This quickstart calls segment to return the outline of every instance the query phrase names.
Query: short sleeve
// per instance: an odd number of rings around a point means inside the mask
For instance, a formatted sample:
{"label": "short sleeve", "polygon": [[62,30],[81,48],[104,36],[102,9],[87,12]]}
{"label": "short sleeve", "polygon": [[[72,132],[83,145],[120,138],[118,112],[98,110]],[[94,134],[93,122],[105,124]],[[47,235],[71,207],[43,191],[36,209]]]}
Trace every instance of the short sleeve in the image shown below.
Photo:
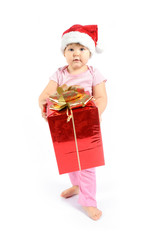
{"label": "short sleeve", "polygon": [[53,80],[54,81],[58,84],[59,84],[59,75],[58,71],[59,73],[58,69],[53,75],[49,77],[49,80]]}
{"label": "short sleeve", "polygon": [[50,78],[49,76],[49,80],[52,80],[55,81],[59,86],[61,82],[62,72],[62,68],[57,68],[59,69],[55,72],[53,74]]}
{"label": "short sleeve", "polygon": [[108,80],[97,70],[99,69],[94,69],[93,74],[93,86],[94,86],[103,82],[106,82]]}

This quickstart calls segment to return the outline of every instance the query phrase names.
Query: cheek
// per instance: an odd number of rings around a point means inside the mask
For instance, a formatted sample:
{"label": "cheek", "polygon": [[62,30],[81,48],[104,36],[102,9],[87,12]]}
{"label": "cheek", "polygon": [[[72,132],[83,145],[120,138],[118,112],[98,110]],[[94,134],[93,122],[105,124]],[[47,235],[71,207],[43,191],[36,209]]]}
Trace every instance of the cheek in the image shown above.
{"label": "cheek", "polygon": [[85,54],[84,56],[84,60],[87,61],[89,60],[90,56],[90,54]]}
{"label": "cheek", "polygon": [[67,62],[71,60],[71,57],[67,54],[63,55],[65,56]]}

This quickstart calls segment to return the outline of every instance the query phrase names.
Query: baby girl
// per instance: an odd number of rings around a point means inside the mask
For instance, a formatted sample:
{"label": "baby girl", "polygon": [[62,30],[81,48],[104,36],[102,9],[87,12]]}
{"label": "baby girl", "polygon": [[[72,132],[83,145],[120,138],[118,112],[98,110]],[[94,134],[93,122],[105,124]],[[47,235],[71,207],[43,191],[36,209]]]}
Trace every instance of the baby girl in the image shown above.
{"label": "baby girl", "polygon": [[[40,106],[43,118],[47,120],[46,114],[43,110],[46,104],[46,99],[51,95],[56,92],[58,86],[65,84],[69,85],[80,85],[94,97],[96,106],[98,107],[99,113],[99,117],[101,120],[101,116],[106,107],[107,103],[107,97],[105,85],[106,80],[98,70],[93,68],[92,66],[88,66],[87,64],[90,58],[95,52],[99,53],[100,51],[97,45],[98,37],[98,29],[97,25],[74,25],[62,34],[61,49],[66,59],[67,65],[58,69],[50,78],[50,81],[41,94],[39,98],[39,106]],[[79,195],[78,201],[90,218],[94,220],[98,220],[102,215],[102,211],[97,208],[96,193],[96,177],[95,168],[91,168],[89,169],[83,170],[69,173],[70,180],[72,184],[72,186],[61,193],[61,197],[67,198],[77,194]]]}

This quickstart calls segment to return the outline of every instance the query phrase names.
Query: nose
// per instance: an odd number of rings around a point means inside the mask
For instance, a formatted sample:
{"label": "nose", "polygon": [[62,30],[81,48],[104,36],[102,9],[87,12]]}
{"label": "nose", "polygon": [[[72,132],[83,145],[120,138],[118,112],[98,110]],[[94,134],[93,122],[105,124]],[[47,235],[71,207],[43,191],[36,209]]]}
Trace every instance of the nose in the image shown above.
{"label": "nose", "polygon": [[74,56],[78,56],[80,53],[81,52],[77,49],[75,49],[74,52]]}

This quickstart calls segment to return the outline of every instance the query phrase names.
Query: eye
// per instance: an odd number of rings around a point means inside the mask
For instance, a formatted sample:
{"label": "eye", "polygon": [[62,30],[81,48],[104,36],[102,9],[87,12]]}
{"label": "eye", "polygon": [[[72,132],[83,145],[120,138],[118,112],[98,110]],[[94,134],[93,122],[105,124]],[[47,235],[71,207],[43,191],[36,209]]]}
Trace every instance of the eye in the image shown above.
{"label": "eye", "polygon": [[80,51],[84,51],[86,49],[82,47],[81,49],[80,47]]}
{"label": "eye", "polygon": [[68,51],[74,51],[74,49],[73,48],[69,48]]}

